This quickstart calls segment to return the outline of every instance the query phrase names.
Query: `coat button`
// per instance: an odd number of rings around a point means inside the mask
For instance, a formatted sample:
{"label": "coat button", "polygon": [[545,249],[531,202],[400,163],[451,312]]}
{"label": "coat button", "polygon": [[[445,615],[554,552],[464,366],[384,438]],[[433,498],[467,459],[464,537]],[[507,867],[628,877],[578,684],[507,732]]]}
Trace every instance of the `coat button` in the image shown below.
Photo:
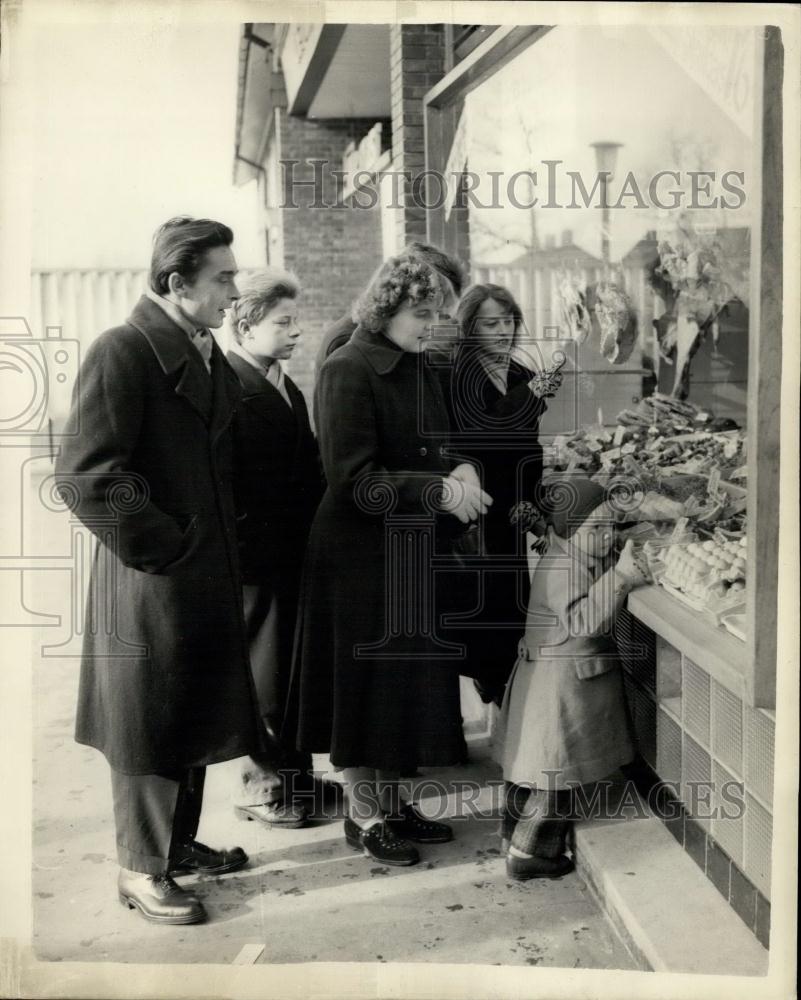
{"label": "coat button", "polygon": [[423,445],[419,450],[419,454],[423,457],[427,455],[427,448]]}

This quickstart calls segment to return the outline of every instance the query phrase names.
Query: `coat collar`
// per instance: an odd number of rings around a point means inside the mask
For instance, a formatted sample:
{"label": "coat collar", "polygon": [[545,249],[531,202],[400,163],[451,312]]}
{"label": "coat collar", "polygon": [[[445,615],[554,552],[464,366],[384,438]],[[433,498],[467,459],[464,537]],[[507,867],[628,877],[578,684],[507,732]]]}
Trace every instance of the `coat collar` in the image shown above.
{"label": "coat collar", "polygon": [[269,390],[277,391],[266,379],[263,372],[252,365],[233,350],[229,350],[226,354],[226,359],[236,374],[244,388],[250,393],[269,394]]}
{"label": "coat collar", "polygon": [[[286,402],[278,388],[266,379],[262,371],[251,364],[235,351],[229,350],[226,354],[226,359],[237,376],[242,386],[248,394],[257,394],[280,400],[282,406],[286,407]],[[294,409],[296,387],[289,377],[284,373],[284,385],[292,403],[289,409]]]}
{"label": "coat collar", "polygon": [[191,343],[186,332],[175,323],[162,308],[144,294],[134,308],[128,322],[142,333],[152,348],[165,374],[172,374],[191,357],[190,352],[196,350]]}
{"label": "coat collar", "polygon": [[351,341],[369,362],[378,375],[385,375],[393,371],[406,352],[391,342],[383,334],[367,331],[359,325],[351,336]]}
{"label": "coat collar", "polygon": [[213,341],[211,375],[213,401],[210,414],[208,404],[208,378],[200,356],[184,331],[154,302],[143,295],[134,308],[128,321],[130,325],[139,330],[148,342],[165,374],[169,375],[181,371],[175,386],[175,392],[186,399],[209,425],[211,437],[215,441],[230,423],[237,403],[241,396],[239,380],[228,364],[217,343]]}

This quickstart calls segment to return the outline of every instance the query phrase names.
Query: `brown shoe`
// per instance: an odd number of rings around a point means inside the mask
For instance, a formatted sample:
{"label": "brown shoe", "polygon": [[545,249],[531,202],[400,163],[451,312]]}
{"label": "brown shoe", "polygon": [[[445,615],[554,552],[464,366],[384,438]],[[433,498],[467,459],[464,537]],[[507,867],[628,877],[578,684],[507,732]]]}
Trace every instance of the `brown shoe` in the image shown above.
{"label": "brown shoe", "polygon": [[120,902],[130,909],[137,909],[146,920],[154,923],[174,925],[183,925],[199,923],[205,921],[207,915],[202,903],[195,895],[180,888],[168,874],[150,875],[121,869],[118,876],[118,890]]}
{"label": "brown shoe", "polygon": [[235,871],[248,863],[248,857],[241,847],[235,847],[229,850],[215,850],[199,842],[193,840],[174,847],[170,867],[170,875],[190,874],[217,875]]}
{"label": "brown shoe", "polygon": [[234,807],[234,811],[239,819],[258,822],[268,828],[276,828],[293,829],[305,826],[308,818],[306,809],[301,805],[291,805],[283,803],[267,804],[269,803]]}

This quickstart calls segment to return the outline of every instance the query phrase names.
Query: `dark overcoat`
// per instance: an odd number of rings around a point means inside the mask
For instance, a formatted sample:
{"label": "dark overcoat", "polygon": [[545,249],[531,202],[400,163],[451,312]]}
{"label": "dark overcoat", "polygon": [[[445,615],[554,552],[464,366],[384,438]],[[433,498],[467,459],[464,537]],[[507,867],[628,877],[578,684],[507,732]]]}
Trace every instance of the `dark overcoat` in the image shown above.
{"label": "dark overcoat", "polygon": [[248,595],[248,623],[251,666],[263,719],[270,734],[280,733],[285,709],[294,638],[302,566],[312,519],[324,489],[318,448],[310,426],[307,407],[303,395],[288,375],[284,379],[291,406],[262,373],[233,351],[226,357],[242,383],[243,397],[234,420],[234,485],[242,582],[259,590]]}
{"label": "dark overcoat", "polygon": [[76,739],[102,751],[113,768],[128,774],[162,773],[209,764],[260,751],[264,745],[244,636],[231,475],[232,453],[231,421],[240,397],[239,381],[215,343],[210,377],[197,350],[157,304],[143,296],[126,324],[105,332],[92,345],[81,368],[56,470],[62,493],[76,516],[98,536],[87,616],[78,700]]}
{"label": "dark overcoat", "polygon": [[448,452],[448,415],[437,378],[421,356],[404,352],[381,335],[359,330],[323,364],[317,386],[318,432],[327,488],[312,525],[303,580],[296,650],[287,723],[296,727],[298,750],[329,753],[335,766],[362,766],[404,770],[419,765],[449,765],[464,758],[454,645],[440,635],[437,621],[444,608],[438,597],[432,557],[450,552],[450,540],[461,529],[454,515],[434,513],[441,480],[455,465]]}
{"label": "dark overcoat", "polygon": [[290,377],[284,376],[284,383],[291,402],[289,407],[278,390],[251,364],[234,352],[229,352],[226,358],[240,380],[243,395],[234,420],[234,486],[242,577],[245,584],[271,584],[276,590],[286,586],[291,590],[291,580],[299,576],[311,521],[324,489],[318,447],[311,429],[305,398]]}
{"label": "dark overcoat", "polygon": [[528,593],[528,575],[525,536],[509,520],[510,510],[521,500],[534,500],[542,475],[543,461],[538,435],[539,423],[547,404],[534,396],[528,386],[533,374],[515,361],[510,361],[505,395],[494,385],[481,362],[478,349],[468,342],[457,352],[453,366],[439,369],[451,422],[452,443],[462,456],[476,465],[483,487],[494,500],[481,525],[484,556],[481,581],[476,575],[473,588],[463,577],[459,591],[465,610],[477,608],[463,634],[468,653],[462,671],[478,679],[490,691],[498,690],[508,677],[515,660],[518,639],[524,625]]}

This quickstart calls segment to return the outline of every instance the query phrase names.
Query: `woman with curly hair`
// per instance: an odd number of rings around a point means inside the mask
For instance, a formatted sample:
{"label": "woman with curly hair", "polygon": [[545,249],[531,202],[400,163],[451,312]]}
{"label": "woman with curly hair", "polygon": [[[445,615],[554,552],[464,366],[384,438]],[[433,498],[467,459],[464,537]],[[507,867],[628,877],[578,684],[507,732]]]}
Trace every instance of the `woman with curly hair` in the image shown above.
{"label": "woman with curly hair", "polygon": [[538,438],[539,421],[546,408],[546,398],[553,395],[561,383],[558,367],[538,373],[514,359],[524,331],[521,309],[507,288],[493,284],[475,284],[465,291],[457,310],[460,339],[453,365],[445,371],[443,386],[450,413],[453,445],[474,464],[494,504],[482,523],[483,565],[478,593],[471,595],[466,605],[481,608],[463,634],[468,651],[463,673],[474,678],[482,699],[500,704],[526,610],[529,582],[524,528],[533,527],[525,513],[535,499],[542,475],[542,452]]}
{"label": "woman with curly hair", "polygon": [[328,487],[314,520],[307,552],[288,723],[296,728],[297,749],[328,754],[335,768],[343,769],[349,816],[345,821],[346,843],[385,864],[412,865],[420,859],[413,843],[440,843],[453,838],[450,826],[424,819],[412,804],[401,800],[398,777],[420,766],[448,766],[462,761],[464,751],[457,672],[447,657],[455,650],[436,636],[437,603],[430,555],[449,551],[450,540],[488,509],[491,499],[481,490],[474,469],[447,458],[448,414],[438,380],[422,356],[434,324],[455,299],[450,284],[418,255],[406,254],[383,263],[353,311],[358,325],[350,341],[323,363],[316,389],[320,447]]}

